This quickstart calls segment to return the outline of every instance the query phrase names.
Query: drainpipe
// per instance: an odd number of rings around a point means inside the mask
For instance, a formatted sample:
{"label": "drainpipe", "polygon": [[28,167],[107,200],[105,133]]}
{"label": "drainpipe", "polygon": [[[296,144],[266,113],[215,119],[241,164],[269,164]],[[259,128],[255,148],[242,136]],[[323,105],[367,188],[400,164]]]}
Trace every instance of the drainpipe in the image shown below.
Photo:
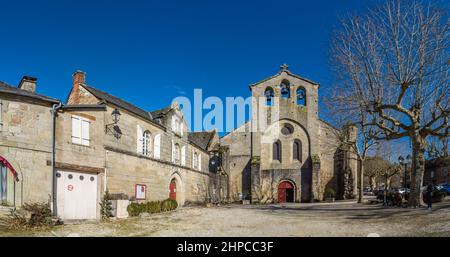
{"label": "drainpipe", "polygon": [[56,159],[56,125],[57,111],[62,107],[62,103],[61,102],[53,105],[51,111],[50,111],[52,115],[52,162],[51,160],[52,166],[52,198],[51,196],[52,204],[52,209],[53,215],[57,216],[57,189],[56,178],[57,180],[56,173],[55,161]]}

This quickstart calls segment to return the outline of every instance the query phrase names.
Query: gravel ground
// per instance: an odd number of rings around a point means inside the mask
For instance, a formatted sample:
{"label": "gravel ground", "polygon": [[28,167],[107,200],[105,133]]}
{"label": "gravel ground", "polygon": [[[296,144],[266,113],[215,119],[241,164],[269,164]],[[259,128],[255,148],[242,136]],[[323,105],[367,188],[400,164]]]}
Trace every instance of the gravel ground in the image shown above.
{"label": "gravel ground", "polygon": [[327,204],[320,203],[314,204],[258,205],[230,205],[218,207],[184,207],[172,212],[106,222],[88,222],[68,224],[47,230],[38,230],[22,232],[10,232],[0,230],[0,236],[189,236],[242,236],[246,237],[259,236],[267,237],[280,236],[365,236],[371,235],[388,236],[450,236],[450,199],[435,205],[433,210],[389,207],[385,208],[379,205],[362,205],[350,202]]}

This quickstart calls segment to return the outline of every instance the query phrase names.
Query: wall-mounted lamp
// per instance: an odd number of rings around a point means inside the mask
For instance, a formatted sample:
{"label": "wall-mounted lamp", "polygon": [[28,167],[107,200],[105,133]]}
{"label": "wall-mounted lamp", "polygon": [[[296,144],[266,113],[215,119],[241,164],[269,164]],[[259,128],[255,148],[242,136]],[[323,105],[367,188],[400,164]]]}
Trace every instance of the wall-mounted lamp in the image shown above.
{"label": "wall-mounted lamp", "polygon": [[114,109],[111,114],[113,122],[114,123],[108,124],[106,126],[106,134],[111,133],[116,139],[120,139],[120,138],[122,134],[120,127],[117,125],[120,119],[121,114],[119,110],[118,109]]}

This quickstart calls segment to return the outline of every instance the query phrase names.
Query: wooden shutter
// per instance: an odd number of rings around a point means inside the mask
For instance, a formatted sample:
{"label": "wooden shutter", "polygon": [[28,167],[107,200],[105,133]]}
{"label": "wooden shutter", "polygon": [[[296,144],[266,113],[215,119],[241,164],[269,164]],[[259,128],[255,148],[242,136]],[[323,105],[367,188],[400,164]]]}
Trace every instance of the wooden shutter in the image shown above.
{"label": "wooden shutter", "polygon": [[159,134],[157,134],[154,139],[154,158],[160,159],[160,149],[161,139],[161,135]]}
{"label": "wooden shutter", "polygon": [[184,165],[186,164],[186,146],[183,146],[181,150],[181,156],[182,154],[181,159],[181,164]]}
{"label": "wooden shutter", "polygon": [[2,118],[3,108],[3,103],[0,99],[0,131],[4,130],[3,129],[3,122]]}
{"label": "wooden shutter", "polygon": [[201,154],[198,154],[198,170],[201,170],[201,165],[202,163],[201,158]]}
{"label": "wooden shutter", "polygon": [[81,143],[82,145],[89,146],[90,142],[90,138],[89,129],[90,121],[86,119],[82,118],[81,119]]}
{"label": "wooden shutter", "polygon": [[77,144],[81,144],[81,118],[77,116],[72,116],[72,143]]}
{"label": "wooden shutter", "polygon": [[142,129],[138,124],[137,127],[137,137],[136,135],[137,141],[137,153],[141,153],[142,155],[143,151],[143,133]]}

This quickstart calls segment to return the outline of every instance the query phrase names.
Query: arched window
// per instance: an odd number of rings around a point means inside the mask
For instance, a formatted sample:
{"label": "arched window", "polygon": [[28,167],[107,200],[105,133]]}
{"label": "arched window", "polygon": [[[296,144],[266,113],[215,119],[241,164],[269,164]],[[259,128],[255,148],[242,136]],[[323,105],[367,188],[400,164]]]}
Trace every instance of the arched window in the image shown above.
{"label": "arched window", "polygon": [[280,140],[277,140],[277,141],[273,143],[273,160],[277,160],[281,162],[281,144]]}
{"label": "arched window", "polygon": [[301,162],[302,160],[302,145],[300,140],[296,139],[295,138],[293,145],[293,159]]}
{"label": "arched window", "polygon": [[303,88],[298,88],[296,91],[297,100],[297,104],[301,106],[306,106],[306,90]]}
{"label": "arched window", "polygon": [[197,152],[194,152],[193,157],[193,167],[194,169],[198,169],[198,156]]}
{"label": "arched window", "polygon": [[142,154],[148,156],[150,156],[152,152],[152,134],[149,132],[151,131],[146,130],[142,136]]}
{"label": "arched window", "polygon": [[180,146],[176,143],[175,142],[173,149],[173,159],[175,163],[179,163],[180,161]]}
{"label": "arched window", "polygon": [[285,99],[290,98],[290,82],[287,80],[283,80],[281,83],[280,87],[281,93],[281,98]]}
{"label": "arched window", "polygon": [[266,106],[273,106],[274,90],[272,88],[268,87],[265,91],[264,94],[266,98]]}

